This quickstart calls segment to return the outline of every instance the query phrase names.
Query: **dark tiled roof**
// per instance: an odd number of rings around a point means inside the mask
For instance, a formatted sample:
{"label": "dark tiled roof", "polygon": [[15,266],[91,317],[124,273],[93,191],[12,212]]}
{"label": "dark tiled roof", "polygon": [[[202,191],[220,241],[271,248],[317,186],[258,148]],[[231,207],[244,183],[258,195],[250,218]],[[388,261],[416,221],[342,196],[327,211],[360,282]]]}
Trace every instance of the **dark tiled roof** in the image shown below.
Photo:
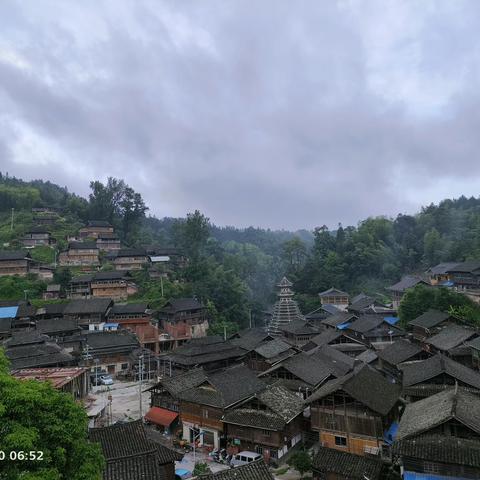
{"label": "dark tiled roof", "polygon": [[164,466],[159,463],[157,453],[153,451],[150,453],[143,453],[136,455],[110,461],[107,461],[106,467],[103,476],[103,480],[135,480],[139,479],[146,480],[162,480],[166,478]]}
{"label": "dark tiled roof", "polygon": [[354,368],[355,359],[328,345],[324,345],[317,350],[312,354],[312,358],[318,359],[324,364],[329,366],[336,377],[342,376],[346,374]]}
{"label": "dark tiled roof", "polygon": [[[66,303],[51,303],[53,304],[48,304],[44,305],[43,310],[44,308],[44,314],[49,315],[55,315],[62,316],[67,305]],[[42,312],[39,310],[37,310],[37,314],[39,314]]]}
{"label": "dark tiled roof", "polygon": [[465,384],[475,388],[480,389],[480,373],[477,372],[441,354],[436,355],[423,361],[407,365],[403,365],[401,369],[403,372],[403,385],[407,387],[423,383],[444,373]]}
{"label": "dark tiled roof", "polygon": [[87,227],[97,227],[95,228],[102,227],[112,227],[112,226],[108,221],[98,220],[89,220],[87,223]]}
{"label": "dark tiled roof", "polygon": [[349,296],[349,294],[333,287],[329,289],[318,294],[320,297],[329,296]]}
{"label": "dark tiled roof", "polygon": [[111,308],[110,315],[133,314],[139,314],[137,313],[143,314],[148,308],[148,303],[140,303],[118,304],[117,303]]}
{"label": "dark tiled roof", "polygon": [[238,365],[233,367],[217,372],[208,375],[205,384],[179,393],[179,397],[186,401],[214,406],[220,408],[225,408],[239,402],[252,396],[265,388],[266,384],[258,378],[255,373],[243,365]]}
{"label": "dark tiled roof", "polygon": [[259,328],[255,328],[242,331],[238,333],[239,338],[232,338],[231,343],[235,345],[248,351],[251,351],[258,347],[261,343],[271,338],[269,334],[263,329]]}
{"label": "dark tiled roof", "polygon": [[30,258],[30,254],[24,251],[0,251],[0,261],[19,260],[21,260],[26,258]]}
{"label": "dark tiled roof", "polygon": [[296,335],[305,335],[318,333],[317,329],[311,327],[305,320],[299,319],[294,319],[289,323],[279,326],[280,331]]}
{"label": "dark tiled roof", "polygon": [[417,284],[421,283],[428,284],[422,278],[414,276],[404,276],[400,281],[393,285],[387,288],[387,290],[403,293],[404,291],[417,285]]}
{"label": "dark tiled roof", "polygon": [[446,351],[456,347],[478,334],[475,330],[457,325],[450,325],[446,327],[439,333],[425,340],[425,342],[439,350]]}
{"label": "dark tiled roof", "polygon": [[[100,443],[107,464],[107,468],[104,477],[110,480],[135,480],[142,477],[134,476],[138,473],[152,474],[158,472],[155,468],[155,461],[158,466],[172,463],[183,458],[180,454],[162,445],[153,442],[148,439],[141,419],[133,422],[112,425],[108,427],[91,429],[89,433],[90,442]],[[127,474],[131,476],[122,476]]]}
{"label": "dark tiled roof", "polygon": [[98,250],[97,246],[95,242],[83,242],[73,241],[75,242],[70,242],[68,245],[68,250],[73,249],[78,250],[87,249],[91,250],[92,249]]}
{"label": "dark tiled roof", "polygon": [[283,368],[303,382],[314,387],[327,379],[333,373],[331,367],[302,352],[287,359],[261,374],[261,376],[266,375],[280,368]]}
{"label": "dark tiled roof", "polygon": [[109,347],[122,347],[137,346],[139,343],[137,337],[133,334],[127,331],[95,331],[86,333],[85,340],[89,347],[93,348],[93,349]]}
{"label": "dark tiled roof", "polygon": [[401,392],[401,386],[389,382],[377,371],[365,364],[359,369],[337,379],[329,381],[305,401],[309,403],[322,398],[335,392],[335,391],[342,390],[352,397],[372,410],[382,415],[386,415],[390,411],[397,401]]}
{"label": "dark tiled roof", "polygon": [[289,423],[303,411],[304,407],[302,399],[298,396],[290,391],[286,388],[280,385],[275,384],[270,386],[256,395],[259,401],[269,408],[274,413],[280,417],[285,423]]}
{"label": "dark tiled roof", "polygon": [[405,339],[400,339],[389,345],[384,349],[378,352],[378,357],[392,365],[396,366],[397,365],[408,360],[423,351],[419,345],[411,343],[411,342]]}
{"label": "dark tiled roof", "polygon": [[428,271],[429,274],[434,275],[438,275],[445,274],[453,269],[457,264],[458,266],[458,262],[444,262],[446,263],[441,263],[433,267],[431,267]]}
{"label": "dark tiled roof", "polygon": [[98,272],[94,274],[92,280],[95,281],[118,280],[130,277],[129,273],[124,271],[107,271],[103,272]]}
{"label": "dark tiled roof", "polygon": [[75,284],[88,283],[92,281],[94,276],[93,274],[80,274],[82,275],[78,275],[72,278],[70,282],[71,284]]}
{"label": "dark tiled roof", "polygon": [[141,257],[147,257],[147,254],[145,249],[125,248],[111,253],[116,257],[136,257],[134,256]]}
{"label": "dark tiled roof", "polygon": [[204,308],[203,304],[199,302],[196,298],[179,298],[175,299],[170,299],[164,307],[159,311],[173,312],[173,313],[190,310],[196,310]]}
{"label": "dark tiled roof", "polygon": [[172,377],[165,377],[159,382],[173,397],[184,391],[196,387],[205,381],[208,378],[202,368],[194,368],[185,373]]}
{"label": "dark tiled roof", "polygon": [[223,419],[223,423],[245,426],[262,429],[278,431],[283,430],[286,424],[282,418],[274,413],[255,409],[243,408],[238,408],[227,412]]}
{"label": "dark tiled roof", "polygon": [[400,440],[421,434],[430,430],[450,420],[454,419],[471,429],[478,434],[480,433],[480,399],[476,396],[461,390],[450,389],[407,405],[400,421],[396,439]]}
{"label": "dark tiled roof", "polygon": [[36,329],[38,332],[46,334],[60,332],[65,332],[77,330],[80,330],[77,323],[76,319],[45,319],[41,320],[37,320],[36,325]]}
{"label": "dark tiled roof", "polygon": [[353,313],[345,312],[339,312],[332,315],[321,321],[322,324],[333,327],[337,327],[337,326],[357,318]]}
{"label": "dark tiled roof", "polygon": [[351,480],[363,480],[367,478],[370,480],[380,480],[383,466],[382,461],[375,459],[371,459],[367,457],[339,451],[334,449],[324,447],[320,447],[318,452],[313,460],[313,469],[316,471],[335,474]]}
{"label": "dark tiled roof", "polygon": [[198,476],[198,480],[274,480],[274,477],[263,460],[253,462],[246,465],[230,469],[223,470],[216,473]]}
{"label": "dark tiled roof", "polygon": [[[331,304],[323,304],[321,308],[319,309],[330,315],[334,315],[341,311],[340,309],[335,306]],[[307,318],[311,318],[310,316]]]}
{"label": "dark tiled roof", "polygon": [[350,324],[348,328],[353,331],[361,333],[365,333],[378,327],[384,322],[384,315],[367,315],[369,314],[360,316],[357,320]]}
{"label": "dark tiled roof", "polygon": [[355,357],[355,359],[364,363],[368,364],[374,362],[378,357],[377,352],[371,349],[368,349],[363,352]]}
{"label": "dark tiled roof", "polygon": [[0,332],[7,332],[11,330],[12,320],[12,318],[0,318]]}
{"label": "dark tiled roof", "polygon": [[466,261],[468,262],[464,262],[458,263],[454,266],[449,269],[448,272],[449,272],[471,273],[480,270],[480,261]]}
{"label": "dark tiled roof", "polygon": [[334,341],[338,338],[342,336],[342,332],[338,330],[333,329],[329,329],[327,330],[326,330],[320,334],[312,338],[311,340],[315,345],[320,346],[328,345],[329,343]]}
{"label": "dark tiled roof", "polygon": [[107,298],[92,298],[90,299],[83,299],[73,300],[69,302],[66,306],[64,310],[64,315],[87,314],[105,314],[110,307],[113,303],[111,299]]}
{"label": "dark tiled roof", "polygon": [[428,435],[423,435],[410,439],[406,439],[394,442],[393,447],[393,454],[400,456],[423,459],[431,462],[439,462],[449,464],[470,466],[471,467],[480,467],[480,441],[460,438],[452,436]]}
{"label": "dark tiled roof", "polygon": [[259,355],[266,359],[274,358],[283,353],[290,351],[295,352],[290,345],[280,339],[276,339],[264,343],[257,347],[254,351]]}
{"label": "dark tiled roof", "polygon": [[447,313],[432,309],[431,309],[421,315],[408,323],[408,325],[421,327],[427,329],[434,327],[440,324],[449,318],[451,316]]}

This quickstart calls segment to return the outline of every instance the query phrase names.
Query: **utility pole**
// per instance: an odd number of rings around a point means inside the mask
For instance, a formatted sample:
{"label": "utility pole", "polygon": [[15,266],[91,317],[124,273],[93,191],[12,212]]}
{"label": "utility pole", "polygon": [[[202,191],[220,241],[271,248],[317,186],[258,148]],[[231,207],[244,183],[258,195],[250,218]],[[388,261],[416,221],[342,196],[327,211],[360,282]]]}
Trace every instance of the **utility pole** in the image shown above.
{"label": "utility pole", "polygon": [[161,273],[160,277],[161,287],[161,296],[163,299],[164,295],[163,280],[163,276]]}
{"label": "utility pole", "polygon": [[227,333],[226,326],[224,323],[223,327],[224,331],[224,341],[228,340],[227,339]]}
{"label": "utility pole", "polygon": [[11,211],[11,231],[13,231],[14,215],[14,208],[12,208]]}
{"label": "utility pole", "polygon": [[144,356],[142,353],[139,357],[139,401],[140,415],[140,419],[144,418],[143,417],[142,393],[142,389],[143,371],[143,364]]}
{"label": "utility pole", "polygon": [[252,326],[252,311],[250,308],[249,313],[249,327],[251,330]]}

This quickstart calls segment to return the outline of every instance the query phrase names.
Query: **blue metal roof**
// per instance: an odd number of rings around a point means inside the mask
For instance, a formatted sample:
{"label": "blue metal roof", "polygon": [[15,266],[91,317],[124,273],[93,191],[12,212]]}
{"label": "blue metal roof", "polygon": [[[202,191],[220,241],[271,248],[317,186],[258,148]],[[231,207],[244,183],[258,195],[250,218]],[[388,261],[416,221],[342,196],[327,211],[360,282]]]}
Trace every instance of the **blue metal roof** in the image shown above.
{"label": "blue metal roof", "polygon": [[0,307],[0,318],[15,318],[19,307],[17,306],[13,306],[15,307]]}
{"label": "blue metal roof", "polygon": [[403,475],[403,480],[455,480],[469,480],[464,477],[454,476],[456,477],[432,474],[412,472],[406,470]]}
{"label": "blue metal roof", "polygon": [[388,430],[385,431],[384,436],[384,440],[387,444],[391,445],[393,442],[397,433],[399,425],[397,422],[393,422],[388,429]]}
{"label": "blue metal roof", "polygon": [[384,320],[391,325],[395,325],[398,322],[399,318],[397,317],[391,316],[387,316],[389,317],[384,317]]}

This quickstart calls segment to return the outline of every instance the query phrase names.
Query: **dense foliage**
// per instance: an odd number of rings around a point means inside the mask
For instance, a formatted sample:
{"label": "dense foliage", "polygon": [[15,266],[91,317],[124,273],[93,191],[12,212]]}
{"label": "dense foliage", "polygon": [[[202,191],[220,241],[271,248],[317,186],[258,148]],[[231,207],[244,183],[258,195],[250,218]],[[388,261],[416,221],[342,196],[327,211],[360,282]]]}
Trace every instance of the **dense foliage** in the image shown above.
{"label": "dense foliage", "polygon": [[[9,375],[7,361],[0,349],[0,451],[6,452],[6,459],[1,461],[0,480],[15,480],[20,478],[28,480],[100,480],[104,461],[99,446],[87,442],[87,416],[82,406],[76,403],[70,395],[55,390],[48,382],[26,381],[17,380]],[[26,452],[27,458],[30,452],[43,452],[43,460],[10,460],[10,452]]]}
{"label": "dense foliage", "polygon": [[[160,219],[146,215],[147,208],[141,196],[121,180],[111,178],[106,182],[90,182],[91,193],[87,201],[52,183],[40,181],[27,182],[0,175],[0,242],[10,242],[13,249],[16,240],[35,222],[30,207],[46,206],[61,209],[61,214],[52,232],[59,241],[59,248],[63,248],[65,235],[76,233],[79,227],[88,220],[108,220],[114,225],[125,246],[137,247],[151,245],[176,246],[190,258],[187,269],[172,275],[162,283],[157,279],[151,280],[145,275],[136,278],[141,290],[135,298],[147,300],[160,307],[170,296],[195,295],[209,305],[215,322],[212,331],[231,329],[236,325],[245,326],[253,317],[253,324],[263,322],[263,313],[275,300],[275,285],[285,273],[292,280],[301,308],[305,313],[318,307],[318,293],[333,286],[355,294],[361,291],[378,296],[386,296],[385,286],[398,281],[403,274],[423,272],[429,266],[442,261],[460,261],[480,258],[480,199],[462,197],[426,207],[417,215],[400,215],[393,219],[383,217],[369,218],[355,226],[339,227],[333,232],[323,225],[310,232],[303,230],[297,232],[277,231],[254,228],[217,227],[198,211],[189,214],[183,219],[166,218]],[[51,262],[52,253],[48,248],[31,253],[36,258]],[[65,285],[68,281],[68,272],[55,275]],[[13,229],[11,229],[11,208],[15,209]]]}

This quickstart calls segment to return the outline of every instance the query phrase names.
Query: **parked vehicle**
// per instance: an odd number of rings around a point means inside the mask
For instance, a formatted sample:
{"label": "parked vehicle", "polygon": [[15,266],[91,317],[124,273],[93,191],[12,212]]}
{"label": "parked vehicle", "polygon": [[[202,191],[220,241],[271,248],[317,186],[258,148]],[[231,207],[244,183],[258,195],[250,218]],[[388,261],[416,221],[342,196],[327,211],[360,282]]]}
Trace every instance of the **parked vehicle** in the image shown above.
{"label": "parked vehicle", "polygon": [[246,465],[254,461],[260,460],[262,457],[263,459],[262,455],[255,452],[247,451],[244,451],[240,452],[234,456],[230,463],[233,467],[236,467]]}
{"label": "parked vehicle", "polygon": [[105,385],[112,385],[115,383],[110,375],[102,375],[100,378],[100,384]]}

